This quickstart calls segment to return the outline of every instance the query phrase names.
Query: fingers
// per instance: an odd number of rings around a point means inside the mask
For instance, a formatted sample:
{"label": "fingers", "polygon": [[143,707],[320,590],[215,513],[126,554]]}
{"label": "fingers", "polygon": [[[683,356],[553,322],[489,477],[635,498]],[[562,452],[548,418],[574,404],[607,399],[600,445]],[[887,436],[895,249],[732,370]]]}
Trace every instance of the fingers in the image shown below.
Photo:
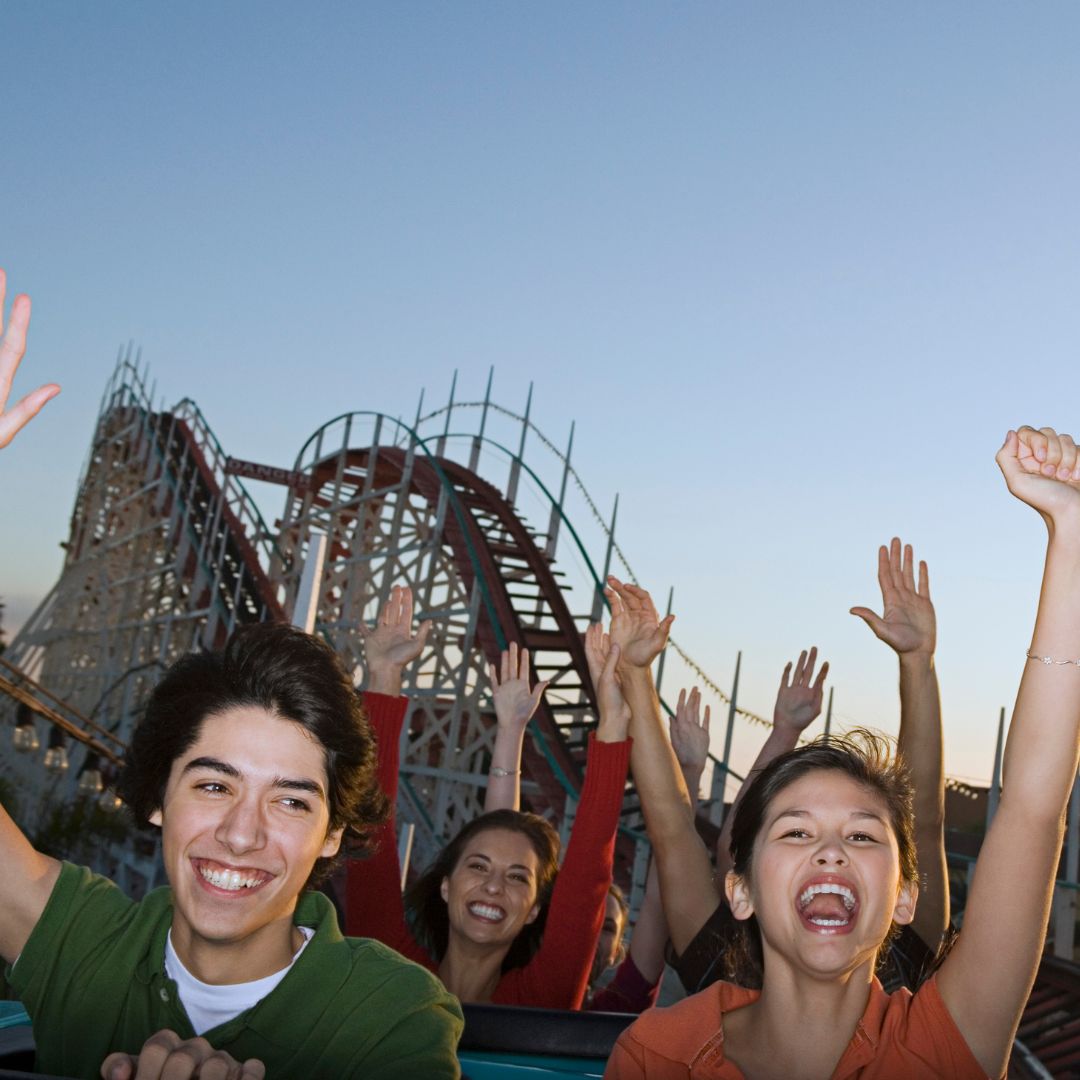
{"label": "fingers", "polygon": [[706,734],[708,735],[711,717],[711,707],[706,704],[703,716],[702,727]]}
{"label": "fingers", "polygon": [[240,1080],[265,1080],[266,1072],[265,1064],[260,1059],[248,1059],[243,1064],[241,1069]]}
{"label": "fingers", "polygon": [[[100,1074],[102,1080],[130,1080],[134,1075],[136,1064],[136,1059],[125,1053],[116,1052],[108,1055],[102,1064]],[[2,304],[2,286],[0,286],[0,304]]]}
{"label": "fingers", "polygon": [[530,701],[531,705],[530,716],[535,712],[539,705],[544,693],[549,685],[549,680],[544,680],[537,683],[532,693]]}
{"label": "fingers", "polygon": [[790,660],[785,666],[782,675],[780,687],[781,691],[789,689],[792,684],[790,678],[793,664]]}
{"label": "fingers", "polygon": [[422,622],[418,628],[416,638],[418,655],[425,645],[433,625],[430,619]]}
{"label": "fingers", "polygon": [[911,544],[905,544],[903,550],[903,567],[902,576],[904,588],[911,592],[915,592],[914,569],[913,550]]}
{"label": "fingers", "polygon": [[26,395],[8,412],[0,414],[0,448],[7,446],[21,429],[43,408],[46,403],[59,394],[61,388],[56,384],[48,384]]}
{"label": "fingers", "polygon": [[[15,296],[12,306],[10,321],[0,341],[0,412],[6,404],[15,373],[24,355],[31,310],[30,297],[23,295]],[[0,291],[0,314],[2,314],[3,295]]]}
{"label": "fingers", "polygon": [[927,564],[924,560],[920,560],[919,568],[918,595],[928,600],[930,599],[930,593]]}
{"label": "fingers", "polygon": [[[1070,435],[1059,435],[1053,428],[1045,427],[1037,430],[1024,424],[1016,433],[1018,441],[1016,460],[1024,471],[1062,480],[1080,480],[1075,442]],[[1009,447],[1008,435],[1003,450]]]}
{"label": "fingers", "polygon": [[816,692],[822,689],[825,680],[829,670],[829,662],[825,661],[822,666],[816,679],[812,685],[812,690]]}
{"label": "fingers", "polygon": [[600,682],[604,683],[615,680],[615,671],[620,652],[620,649],[617,643],[612,643],[602,669]]}
{"label": "fingers", "polygon": [[792,681],[793,686],[802,683],[804,669],[807,657],[807,653],[803,649],[795,665]]}
{"label": "fingers", "polygon": [[884,621],[871,610],[863,607],[854,607],[850,609],[850,613],[864,620],[877,637],[881,637],[885,626]]}
{"label": "fingers", "polygon": [[687,719],[696,726],[700,725],[699,717],[701,696],[698,688],[694,687],[691,691],[687,700]]}
{"label": "fingers", "polygon": [[1056,474],[1056,479],[1066,481],[1073,479],[1077,466],[1077,447],[1072,437],[1067,434],[1059,434],[1059,438],[1061,449],[1061,455]]}

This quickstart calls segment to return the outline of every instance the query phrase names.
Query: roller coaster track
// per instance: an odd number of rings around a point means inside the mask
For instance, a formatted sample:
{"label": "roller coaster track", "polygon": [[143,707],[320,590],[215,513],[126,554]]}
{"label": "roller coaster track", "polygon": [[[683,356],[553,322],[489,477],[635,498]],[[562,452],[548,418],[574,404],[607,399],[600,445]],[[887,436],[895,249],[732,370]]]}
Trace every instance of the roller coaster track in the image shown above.
{"label": "roller coaster track", "polygon": [[[1059,1080],[1075,1080],[1080,1077],[1080,965],[1045,955],[1041,962],[1034,987],[1024,1011],[1017,1035],[1019,1046],[1014,1053],[1009,1075],[1028,1080],[1049,1076]],[[1032,1056],[1039,1065],[1031,1063]]]}

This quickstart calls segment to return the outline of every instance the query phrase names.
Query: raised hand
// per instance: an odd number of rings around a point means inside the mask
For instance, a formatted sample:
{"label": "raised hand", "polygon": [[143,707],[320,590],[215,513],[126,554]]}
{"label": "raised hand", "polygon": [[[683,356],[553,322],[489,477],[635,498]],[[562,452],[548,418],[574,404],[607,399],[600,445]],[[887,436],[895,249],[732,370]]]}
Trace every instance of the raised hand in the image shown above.
{"label": "raised hand", "polygon": [[626,737],[631,719],[631,710],[624,697],[617,668],[621,649],[604,631],[601,623],[589,625],[585,635],[585,648],[588,665],[597,696],[600,724],[597,734],[602,741],[620,741]]}
{"label": "raised hand", "polygon": [[821,714],[823,700],[823,685],[829,669],[828,661],[823,663],[815,680],[814,669],[817,658],[817,649],[814,645],[809,651],[803,650],[794,666],[789,661],[783,671],[774,709],[774,727],[799,734]]}
{"label": "raised hand", "polygon": [[501,653],[501,671],[497,671],[494,665],[489,665],[489,672],[493,690],[493,698],[497,722],[500,727],[523,730],[535,712],[548,685],[548,681],[539,681],[531,691],[529,685],[530,655],[527,649],[519,649],[517,644],[513,642]]}
{"label": "raised hand", "polygon": [[408,586],[394,586],[389,598],[380,613],[375,628],[370,628],[361,622],[357,628],[364,640],[369,679],[369,690],[394,696],[400,693],[402,668],[420,655],[431,628],[430,620],[421,623],[415,635],[412,631],[413,601],[411,590]]}
{"label": "raised hand", "polygon": [[1064,514],[1074,518],[1080,511],[1080,460],[1075,442],[1069,435],[1059,434],[1049,427],[1037,430],[1023,425],[1016,431],[1009,431],[1004,444],[995,456],[1010,492],[1040,512],[1049,528]]}
{"label": "raised hand", "polygon": [[0,448],[7,446],[15,436],[41,409],[45,404],[60,392],[60,387],[53,383],[47,384],[27,394],[13,407],[5,411],[15,374],[24,355],[31,312],[30,297],[17,294],[12,304],[10,319],[5,332],[2,324],[6,289],[6,273],[0,269],[0,387]]}
{"label": "raised hand", "polygon": [[168,1080],[246,1080],[263,1080],[266,1073],[264,1064],[255,1058],[239,1063],[226,1052],[214,1049],[205,1038],[183,1040],[172,1030],[161,1030],[148,1039],[137,1056],[119,1052],[110,1054],[101,1065],[100,1074],[103,1080]]}
{"label": "raised hand", "polygon": [[610,639],[620,647],[620,668],[648,668],[666,645],[674,615],[660,619],[650,595],[647,591],[631,584],[624,584],[611,575],[605,593],[611,605]]}
{"label": "raised hand", "polygon": [[918,586],[915,582],[912,545],[904,545],[901,556],[901,540],[894,536],[888,549],[883,546],[879,548],[878,578],[883,600],[883,617],[878,617],[870,608],[854,607],[849,611],[866,622],[878,638],[894,649],[898,654],[915,653],[933,654],[936,644],[936,616],[930,597],[927,565],[925,561],[919,561]]}
{"label": "raised hand", "polygon": [[695,791],[707,761],[710,743],[709,730],[711,711],[709,706],[705,707],[703,717],[700,710],[701,694],[695,686],[688,695],[685,689],[680,692],[674,715],[669,718],[670,738],[677,759],[691,794]]}

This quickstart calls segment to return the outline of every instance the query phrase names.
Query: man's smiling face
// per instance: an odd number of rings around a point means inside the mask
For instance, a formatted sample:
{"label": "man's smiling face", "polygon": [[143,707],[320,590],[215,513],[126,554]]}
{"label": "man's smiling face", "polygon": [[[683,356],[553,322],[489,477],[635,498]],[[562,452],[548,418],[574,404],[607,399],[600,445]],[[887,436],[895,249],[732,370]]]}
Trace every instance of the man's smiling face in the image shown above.
{"label": "man's smiling face", "polygon": [[291,913],[317,859],[337,853],[342,831],[330,832],[324,748],[296,722],[282,718],[258,706],[239,706],[206,717],[192,746],[173,762],[161,809],[150,820],[162,827],[163,856],[174,898],[173,947],[192,973],[208,982],[238,982],[263,977],[287,965],[295,949]]}

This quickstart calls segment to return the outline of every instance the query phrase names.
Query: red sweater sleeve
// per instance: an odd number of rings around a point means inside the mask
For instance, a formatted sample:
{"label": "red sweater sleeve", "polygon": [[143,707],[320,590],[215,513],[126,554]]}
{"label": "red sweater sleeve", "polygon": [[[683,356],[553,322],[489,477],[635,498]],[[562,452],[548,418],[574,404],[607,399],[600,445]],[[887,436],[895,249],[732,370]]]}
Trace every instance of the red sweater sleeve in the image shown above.
{"label": "red sweater sleeve", "polygon": [[659,978],[651,984],[640,972],[628,954],[616,970],[615,974],[607,985],[596,992],[583,1008],[588,1011],[600,1011],[638,1014],[655,1005],[659,989]]}
{"label": "red sweater sleeve", "polygon": [[492,999],[494,1003],[565,1009],[581,1008],[603,920],[607,892],[612,880],[616,831],[625,789],[632,740],[607,744],[590,735],[584,782],[566,854],[557,877],[549,909],[541,947],[527,966],[508,972],[500,982]]}
{"label": "red sweater sleeve", "polygon": [[434,971],[431,958],[412,936],[407,926],[400,884],[400,867],[397,850],[394,808],[397,794],[401,731],[408,699],[365,692],[364,704],[377,743],[379,784],[391,803],[392,817],[375,833],[376,851],[369,859],[350,859],[347,866],[346,911],[346,932],[351,935],[375,938]]}

